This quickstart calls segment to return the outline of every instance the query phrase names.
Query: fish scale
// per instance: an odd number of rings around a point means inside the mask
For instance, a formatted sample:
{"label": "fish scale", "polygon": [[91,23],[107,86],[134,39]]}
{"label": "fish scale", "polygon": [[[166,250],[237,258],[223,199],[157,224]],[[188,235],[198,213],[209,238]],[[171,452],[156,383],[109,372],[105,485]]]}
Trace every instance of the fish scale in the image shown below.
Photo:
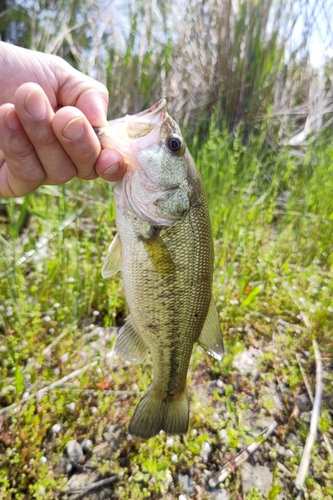
{"label": "fish scale", "polygon": [[196,341],[218,360],[222,358],[223,344],[218,315],[212,297],[213,245],[208,208],[201,177],[181,135],[178,125],[167,113],[165,100],[161,100],[145,112],[109,123],[109,127],[100,128],[97,133],[103,147],[113,147],[123,154],[128,167],[125,177],[116,183],[114,194],[118,235],[112,244],[102,272],[105,277],[111,276],[118,270],[122,270],[126,297],[130,312],[130,316],[118,334],[114,347],[115,354],[128,361],[142,362],[149,351],[153,364],[153,381],[137,406],[129,426],[129,433],[146,440],[163,430],[174,435],[187,432],[189,417],[189,405],[187,391],[187,373],[193,346]]}

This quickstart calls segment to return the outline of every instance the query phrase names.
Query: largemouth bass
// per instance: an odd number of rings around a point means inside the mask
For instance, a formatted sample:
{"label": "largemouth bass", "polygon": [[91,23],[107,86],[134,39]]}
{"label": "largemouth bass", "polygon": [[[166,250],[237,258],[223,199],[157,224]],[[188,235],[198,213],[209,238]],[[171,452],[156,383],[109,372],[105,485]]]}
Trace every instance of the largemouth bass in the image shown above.
{"label": "largemouth bass", "polygon": [[154,378],[150,386],[141,399],[129,424],[129,433],[143,439],[148,439],[163,430],[171,434],[187,433],[189,417],[189,405],[187,389],[187,372],[194,343],[198,342],[206,351],[217,359],[221,359],[223,354],[223,343],[218,314],[212,297],[213,245],[209,213],[202,180],[183,138],[177,124],[167,113],[166,102],[163,98],[146,111],[109,122],[109,126],[95,130],[103,148],[116,148],[125,158],[127,170],[123,178],[116,182],[114,192],[117,234],[111,245],[102,269],[102,275],[106,278],[121,270],[123,274],[125,292],[130,314],[115,340],[114,353],[122,359],[135,363],[142,363],[149,351],[152,357]]}

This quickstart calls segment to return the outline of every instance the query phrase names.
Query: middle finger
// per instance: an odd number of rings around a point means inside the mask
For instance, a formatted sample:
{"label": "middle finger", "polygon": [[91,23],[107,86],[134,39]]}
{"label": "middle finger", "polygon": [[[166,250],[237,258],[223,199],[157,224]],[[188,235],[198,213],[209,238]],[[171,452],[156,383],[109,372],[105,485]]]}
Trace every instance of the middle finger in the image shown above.
{"label": "middle finger", "polygon": [[15,108],[24,129],[34,147],[40,161],[46,173],[46,178],[43,184],[57,184],[64,183],[71,179],[76,175],[77,171],[75,166],[65,151],[55,135],[51,124],[54,114],[53,110],[46,96],[43,91],[37,84],[32,83],[28,83],[20,86],[15,95]]}

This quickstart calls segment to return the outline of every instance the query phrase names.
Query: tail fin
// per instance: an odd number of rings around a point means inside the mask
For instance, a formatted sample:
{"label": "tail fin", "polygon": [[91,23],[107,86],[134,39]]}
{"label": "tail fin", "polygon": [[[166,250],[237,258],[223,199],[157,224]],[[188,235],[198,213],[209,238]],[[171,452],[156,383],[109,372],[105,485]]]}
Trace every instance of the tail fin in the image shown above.
{"label": "tail fin", "polygon": [[183,434],[187,432],[189,419],[189,402],[188,400],[187,387],[184,391],[177,399],[169,396],[163,399],[158,399],[153,396],[153,392],[150,387],[141,399],[137,407],[129,425],[129,433],[135,436],[145,440],[156,435],[162,430],[167,433],[172,434]]}

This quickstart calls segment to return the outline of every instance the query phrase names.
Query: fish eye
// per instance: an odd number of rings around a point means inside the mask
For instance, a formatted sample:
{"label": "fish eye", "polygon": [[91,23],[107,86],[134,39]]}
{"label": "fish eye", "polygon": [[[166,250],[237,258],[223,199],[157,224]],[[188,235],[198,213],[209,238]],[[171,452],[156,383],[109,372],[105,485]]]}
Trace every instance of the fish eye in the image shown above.
{"label": "fish eye", "polygon": [[179,152],[182,148],[182,141],[177,137],[172,137],[168,139],[166,144],[167,144],[168,149],[173,153],[175,153]]}

